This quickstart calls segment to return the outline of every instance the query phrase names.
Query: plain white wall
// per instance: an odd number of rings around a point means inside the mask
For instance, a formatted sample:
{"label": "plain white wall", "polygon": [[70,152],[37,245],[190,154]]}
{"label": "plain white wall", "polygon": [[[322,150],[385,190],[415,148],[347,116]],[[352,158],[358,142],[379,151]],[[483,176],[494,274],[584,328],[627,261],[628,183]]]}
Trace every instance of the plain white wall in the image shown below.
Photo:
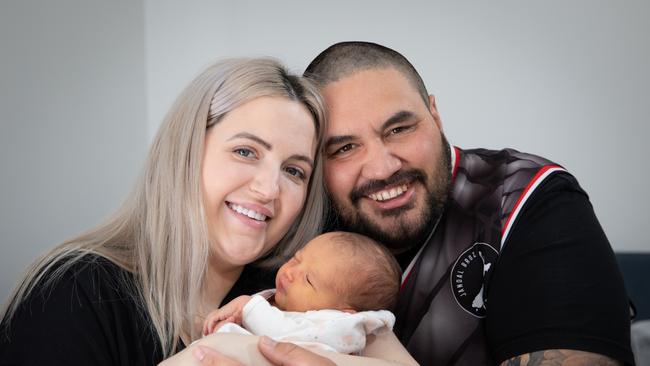
{"label": "plain white wall", "polygon": [[281,1],[150,0],[138,1],[63,0],[57,1],[13,0],[0,3],[0,108],[3,131],[0,135],[0,218],[0,299],[4,299],[26,264],[45,249],[93,225],[115,209],[126,194],[140,168],[147,144],[176,96],[192,77],[214,60],[230,56],[276,56],[298,72],[324,47],[341,40],[371,40],[394,48],[406,55],[421,73],[431,93],[436,95],[449,141],[462,147],[513,147],[549,157],[571,170],[590,194],[597,213],[616,251],[650,251],[644,230],[650,223],[646,208],[650,206],[650,194],[644,187],[649,177],[645,146],[650,135],[646,107],[650,101],[650,3],[642,0],[615,1],[591,0],[528,2],[505,1],[448,3],[427,1],[415,2],[344,1],[310,2],[291,0]]}
{"label": "plain white wall", "polygon": [[17,0],[1,2],[0,11],[0,105],[2,129],[0,136],[0,302],[4,301],[27,265],[48,248],[97,224],[118,206],[127,193],[140,168],[148,142],[147,135],[145,90],[143,5],[141,1],[62,0],[48,1]]}

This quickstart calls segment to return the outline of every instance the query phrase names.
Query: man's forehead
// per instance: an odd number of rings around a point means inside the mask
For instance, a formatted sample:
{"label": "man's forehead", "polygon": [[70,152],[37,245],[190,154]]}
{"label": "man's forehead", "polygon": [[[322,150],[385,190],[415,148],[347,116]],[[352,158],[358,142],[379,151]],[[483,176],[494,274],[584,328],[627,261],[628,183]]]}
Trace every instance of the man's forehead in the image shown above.
{"label": "man's forehead", "polygon": [[[372,86],[380,86],[388,83],[393,84],[399,83],[405,85],[409,84],[408,78],[401,72],[397,69],[391,66],[384,67],[366,68],[348,73],[336,79],[325,84],[322,91],[325,95],[335,96],[338,94],[360,93]],[[372,89],[377,90],[377,88]]]}
{"label": "man's forehead", "polygon": [[395,69],[373,69],[362,71],[327,85],[323,90],[329,114],[329,129],[327,136],[353,135],[361,129],[370,128],[377,129],[396,114],[404,111],[416,114],[423,113],[426,108],[423,104],[420,96],[404,76]]}

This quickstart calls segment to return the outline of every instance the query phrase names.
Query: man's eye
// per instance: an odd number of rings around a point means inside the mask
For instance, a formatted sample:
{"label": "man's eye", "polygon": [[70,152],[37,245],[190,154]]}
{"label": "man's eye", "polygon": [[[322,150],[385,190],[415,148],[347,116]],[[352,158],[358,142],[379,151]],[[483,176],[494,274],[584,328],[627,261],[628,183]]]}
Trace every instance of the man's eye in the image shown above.
{"label": "man's eye", "polygon": [[255,153],[253,150],[246,148],[238,148],[234,150],[234,153],[242,157],[248,158],[255,157]]}
{"label": "man's eye", "polygon": [[354,145],[352,144],[346,144],[335,151],[332,155],[337,155],[344,154],[350,151],[354,148]]}
{"label": "man's eye", "polygon": [[399,134],[411,129],[411,126],[401,126],[393,128],[389,131],[390,136],[391,135]]}

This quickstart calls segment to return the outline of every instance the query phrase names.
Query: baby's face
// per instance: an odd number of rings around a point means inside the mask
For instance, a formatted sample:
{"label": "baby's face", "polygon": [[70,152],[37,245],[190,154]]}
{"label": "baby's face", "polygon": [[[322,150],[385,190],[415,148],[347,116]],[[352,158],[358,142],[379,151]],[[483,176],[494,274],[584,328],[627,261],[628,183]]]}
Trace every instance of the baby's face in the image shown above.
{"label": "baby's face", "polygon": [[349,273],[348,268],[352,265],[352,261],[347,258],[345,254],[337,250],[337,244],[331,243],[326,234],[316,238],[311,241],[293,257],[280,268],[276,276],[276,286],[275,303],[281,309],[287,311],[301,311],[329,309],[349,310],[344,298],[339,292],[344,286],[345,276]]}

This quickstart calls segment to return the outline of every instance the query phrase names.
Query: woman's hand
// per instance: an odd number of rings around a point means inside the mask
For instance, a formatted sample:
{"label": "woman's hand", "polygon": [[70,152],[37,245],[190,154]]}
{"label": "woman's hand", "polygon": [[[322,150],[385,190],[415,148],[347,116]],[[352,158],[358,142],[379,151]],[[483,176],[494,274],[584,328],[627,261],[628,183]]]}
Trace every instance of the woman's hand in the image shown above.
{"label": "woman's hand", "polygon": [[220,353],[209,347],[205,346],[198,346],[192,351],[192,355],[199,361],[201,365],[212,366],[245,366],[244,364],[238,361],[228,357]]}
{"label": "woman's hand", "polygon": [[[326,366],[337,366],[334,362],[324,357],[311,352],[292,343],[276,342],[270,338],[263,336],[258,340],[258,349],[273,365],[280,366],[301,366],[305,365]],[[217,351],[209,347],[203,346],[197,346],[192,352],[195,359],[199,361],[201,366],[244,366],[244,364],[238,361],[228,357]]]}
{"label": "woman's hand", "polygon": [[291,343],[281,342],[276,342],[270,338],[263,336],[258,340],[258,349],[272,364],[279,366],[299,366],[306,365],[337,366],[334,362],[324,357],[311,352],[303,348]]}

